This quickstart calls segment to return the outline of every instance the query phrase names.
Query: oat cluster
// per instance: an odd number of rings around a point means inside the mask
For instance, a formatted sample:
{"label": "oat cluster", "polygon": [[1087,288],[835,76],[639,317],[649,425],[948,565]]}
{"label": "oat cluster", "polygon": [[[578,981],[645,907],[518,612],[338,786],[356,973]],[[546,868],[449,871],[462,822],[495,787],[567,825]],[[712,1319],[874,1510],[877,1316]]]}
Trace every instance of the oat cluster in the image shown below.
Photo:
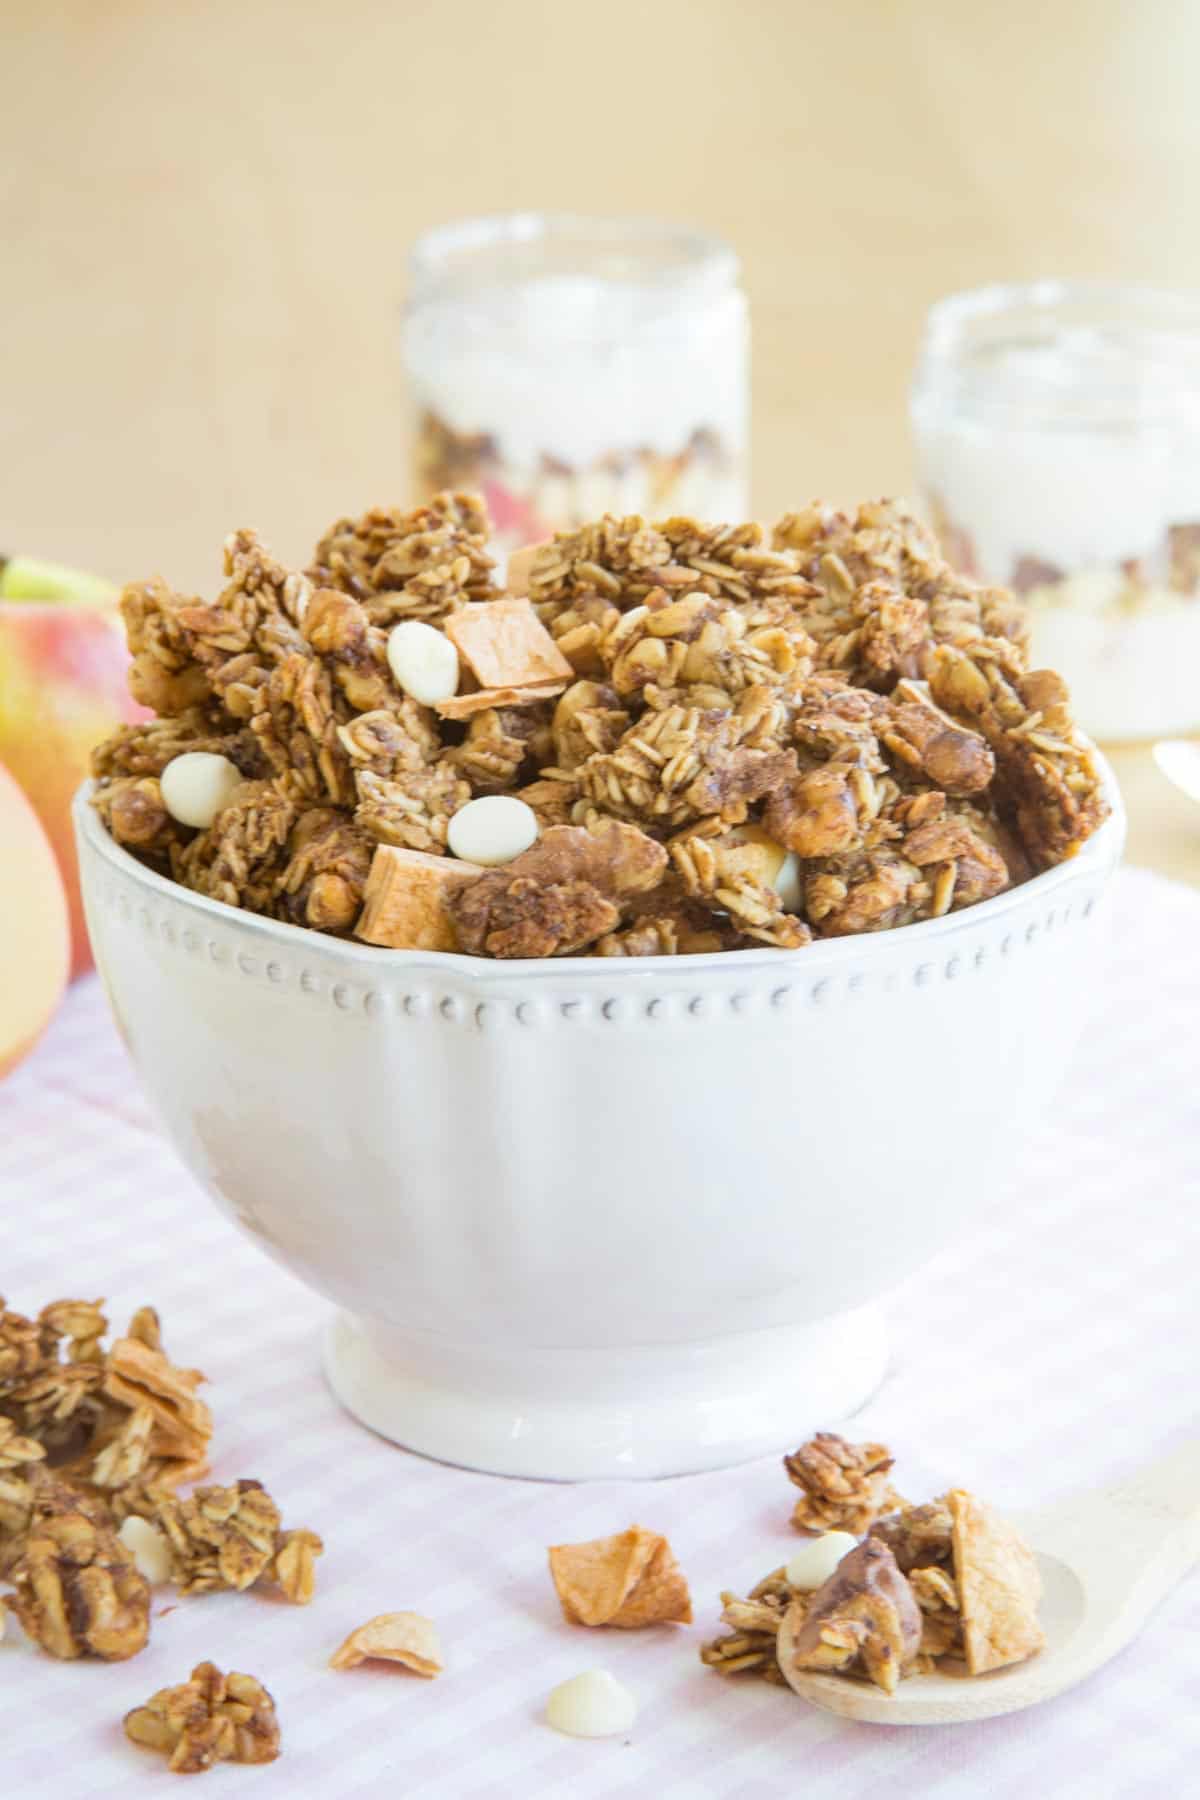
{"label": "oat cluster", "polygon": [[147,1702],[125,1715],[124,1732],[134,1743],[166,1754],[170,1772],[188,1774],[203,1772],[222,1761],[258,1764],[273,1761],[280,1754],[280,1733],[273,1697],[254,1677],[234,1671],[225,1674],[210,1661],[195,1666],[188,1682],[156,1692]]}
{"label": "oat cluster", "polygon": [[0,1635],[6,1605],[45,1652],[60,1659],[123,1660],[144,1648],[150,1630],[150,1586],[119,1531],[127,1520],[138,1519],[161,1540],[168,1576],[181,1595],[271,1586],[294,1604],[310,1601],[322,1539],[309,1529],[286,1530],[276,1503],[257,1480],[191,1487],[206,1473],[213,1415],[195,1391],[205,1377],[173,1363],[164,1348],[158,1315],[151,1307],[138,1308],[124,1334],[104,1343],[110,1329],[100,1301],[65,1299],[48,1304],[34,1319],[0,1303],[0,1581],[15,1591],[0,1600]]}
{"label": "oat cluster", "polygon": [[908,1675],[937,1671],[976,1675],[1026,1659],[1041,1649],[1045,1638],[1038,1620],[1041,1580],[1034,1557],[1016,1529],[966,1489],[956,1488],[931,1502],[910,1506],[886,1481],[894,1459],[884,1445],[852,1443],[822,1431],[783,1461],[790,1479],[803,1490],[792,1520],[804,1531],[846,1530],[862,1539],[819,1590],[807,1594],[789,1581],[786,1567],[771,1572],[743,1599],[723,1591],[721,1621],[729,1629],[702,1647],[700,1660],[719,1674],[751,1674],[780,1686],[787,1683],[779,1657],[790,1654],[795,1668],[868,1679],[889,1693]]}
{"label": "oat cluster", "polygon": [[[1098,773],[1058,676],[1028,669],[1021,610],[1004,591],[982,588],[951,569],[922,525],[892,503],[864,504],[853,518],[816,506],[764,527],[606,518],[516,556],[508,585],[539,620],[546,651],[513,678],[489,675],[435,710],[404,695],[388,666],[388,630],[407,619],[442,628],[459,645],[503,640],[517,612],[496,586],[481,503],[445,493],[409,513],[377,509],[328,531],[304,574],[284,569],[249,530],[225,543],[225,586],[213,603],[176,593],[159,578],[127,587],[122,600],[135,696],[159,716],[122,729],[95,752],[96,807],[118,843],[188,887],[229,904],[337,935],[357,929],[378,850],[437,893],[444,934],[424,941],[488,957],[677,954],[765,944],[796,949],[815,938],[891,928],[972,905],[1075,853],[1106,815]],[[541,839],[501,869],[439,884],[414,857],[446,859],[449,819],[472,798],[502,792],[525,799],[540,823]],[[226,755],[245,779],[207,830],[177,824],[165,807],[159,777],[176,754],[197,749]]]}
{"label": "oat cluster", "polygon": [[34,1515],[39,1483],[50,1478],[91,1499],[116,1524],[130,1512],[144,1512],[181,1484],[204,1474],[213,1416],[195,1391],[203,1379],[199,1372],[174,1365],[163,1348],[159,1320],[152,1307],[139,1308],[125,1332],[105,1347],[108,1324],[100,1302],[68,1299],[50,1303],[31,1319],[0,1303],[0,1576],[11,1566]]}

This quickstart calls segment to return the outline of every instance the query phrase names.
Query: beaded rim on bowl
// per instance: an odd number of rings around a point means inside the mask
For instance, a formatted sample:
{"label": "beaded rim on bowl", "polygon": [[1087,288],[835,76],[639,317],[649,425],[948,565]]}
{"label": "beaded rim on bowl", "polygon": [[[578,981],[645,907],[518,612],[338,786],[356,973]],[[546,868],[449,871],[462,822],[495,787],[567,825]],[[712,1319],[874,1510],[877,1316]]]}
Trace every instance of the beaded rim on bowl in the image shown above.
{"label": "beaded rim on bowl", "polygon": [[933,940],[997,921],[1037,900],[1050,900],[1055,889],[1118,862],[1124,842],[1127,816],[1111,766],[1098,755],[1110,816],[1076,856],[993,898],[956,913],[886,931],[819,940],[797,950],[785,950],[769,946],[742,950],[626,959],[570,956],[552,958],[498,960],[445,951],[386,949],[318,933],[306,927],[264,917],[194,892],[146,867],[112,839],[89,802],[94,783],[86,781],[76,793],[72,808],[77,836],[118,874],[171,903],[219,923],[234,924],[262,940],[269,980],[269,945],[337,958],[360,977],[372,968],[381,975],[401,968],[429,970],[484,985],[509,977],[615,983],[635,988],[648,978],[686,973],[700,983],[715,975],[761,974],[775,967],[783,974],[827,977],[846,963],[882,959],[902,942],[916,952],[917,969],[923,966],[921,949]]}

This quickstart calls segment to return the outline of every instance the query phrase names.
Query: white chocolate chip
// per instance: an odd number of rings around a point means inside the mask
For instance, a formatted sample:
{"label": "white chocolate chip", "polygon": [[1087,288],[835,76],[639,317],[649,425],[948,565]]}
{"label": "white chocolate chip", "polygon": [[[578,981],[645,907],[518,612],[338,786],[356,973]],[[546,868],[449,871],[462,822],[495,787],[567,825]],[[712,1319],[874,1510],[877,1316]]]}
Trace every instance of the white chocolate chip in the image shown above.
{"label": "white chocolate chip", "polygon": [[460,667],[457,648],[442,631],[422,621],[408,620],[396,624],[388,635],[387,658],[397,684],[412,698],[423,704],[431,704],[449,699],[457,693],[460,677]]}
{"label": "white chocolate chip", "polygon": [[800,865],[798,857],[769,836],[760,826],[747,825],[739,828],[732,834],[738,842],[753,846],[761,855],[760,878],[775,890],[786,910],[797,913],[801,910],[803,898]]}
{"label": "white chocolate chip", "polygon": [[216,817],[229,803],[243,777],[233,762],[218,752],[184,752],[171,760],[163,770],[160,784],[164,804],[170,815],[180,823],[202,830],[208,829]]}
{"label": "white chocolate chip", "polygon": [[514,796],[490,795],[470,800],[450,818],[448,830],[448,847],[455,857],[489,867],[509,863],[535,842],[539,832],[537,816],[527,804]]}
{"label": "white chocolate chip", "polygon": [[130,1553],[139,1572],[151,1586],[166,1584],[171,1578],[172,1561],[167,1538],[154,1524],[136,1515],[130,1515],[122,1524],[117,1534],[120,1541]]}
{"label": "white chocolate chip", "polygon": [[858,1540],[849,1533],[831,1530],[807,1541],[793,1555],[786,1567],[786,1580],[793,1587],[803,1591],[816,1591],[833,1575],[843,1558],[858,1546]]}
{"label": "white chocolate chip", "polygon": [[545,1715],[548,1725],[567,1735],[592,1738],[614,1735],[630,1731],[636,1719],[637,1705],[633,1695],[606,1670],[588,1670],[560,1684],[548,1696]]}
{"label": "white chocolate chip", "polygon": [[786,911],[798,913],[802,910],[803,893],[799,858],[789,850],[784,856],[772,884]]}

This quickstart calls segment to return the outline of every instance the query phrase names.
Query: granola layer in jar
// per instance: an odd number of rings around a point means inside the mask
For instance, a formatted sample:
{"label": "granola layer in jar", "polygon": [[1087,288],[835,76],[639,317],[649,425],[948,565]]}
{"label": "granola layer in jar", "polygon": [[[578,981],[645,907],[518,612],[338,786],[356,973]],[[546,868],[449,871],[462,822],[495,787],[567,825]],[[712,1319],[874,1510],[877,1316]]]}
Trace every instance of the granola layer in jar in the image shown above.
{"label": "granola layer in jar", "polygon": [[1082,727],[1104,742],[1132,741],[1200,728],[1200,327],[1200,303],[1186,296],[1098,284],[1039,283],[1025,288],[992,288],[950,297],[932,308],[913,391],[912,412],[922,486],[947,555],[965,573],[1015,589],[1029,608],[1034,658],[1069,679]]}
{"label": "granola layer in jar", "polygon": [[404,356],[412,404],[412,489],[425,499],[444,489],[470,488],[485,495],[500,552],[609,513],[739,518],[745,508],[748,319],[735,256],[728,247],[683,228],[637,220],[522,214],[475,220],[437,229],[416,242],[410,257],[410,293],[403,326]]}
{"label": "granola layer in jar", "polygon": [[446,494],[408,513],[381,508],[329,528],[304,572],[286,570],[249,530],[226,540],[224,586],[212,602],[177,593],[159,579],[126,587],[122,603],[133,659],[131,689],[160,716],[120,730],[94,752],[95,804],[112,836],[135,856],[202,895],[294,924],[379,944],[496,957],[679,955],[761,946],[797,951],[816,938],[890,929],[972,906],[1073,855],[1107,816],[1100,775],[1059,676],[1029,667],[1020,611],[1004,591],[982,587],[950,569],[927,530],[893,503],[867,503],[852,517],[815,505],[784,517],[775,528],[608,516],[512,558],[507,593],[495,585],[485,510],[470,495]]}

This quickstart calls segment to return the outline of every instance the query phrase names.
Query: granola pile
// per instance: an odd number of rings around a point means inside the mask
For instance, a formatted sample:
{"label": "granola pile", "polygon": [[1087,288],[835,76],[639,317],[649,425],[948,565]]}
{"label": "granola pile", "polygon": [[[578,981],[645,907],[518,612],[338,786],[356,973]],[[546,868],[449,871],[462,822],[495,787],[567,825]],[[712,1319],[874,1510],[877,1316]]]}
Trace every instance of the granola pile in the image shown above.
{"label": "granola pile", "polygon": [[[143,861],[203,895],[279,919],[394,947],[440,948],[489,957],[682,954],[763,944],[796,949],[815,938],[891,928],[970,906],[1074,854],[1106,815],[1097,768],[1057,675],[1029,670],[1021,614],[1009,595],[956,575],[919,522],[891,503],[864,504],[854,518],[815,506],[764,528],[608,517],[513,556],[503,594],[488,551],[488,519],[476,498],[447,492],[411,512],[377,509],[331,527],[304,573],[286,570],[247,529],[226,540],[224,589],[211,604],[173,591],[159,578],[127,587],[121,601],[133,661],[131,691],[159,716],[121,729],[94,752],[95,804],[114,838]],[[473,802],[500,793],[524,802],[538,840],[491,868],[463,861],[448,846],[451,820]],[[458,688],[427,705],[400,685],[388,638],[414,622],[443,634],[458,654]],[[219,759],[234,783],[205,827],[182,823],[164,799],[164,770],[190,754]]]}
{"label": "granola pile", "polygon": [[56,1659],[122,1660],[140,1652],[150,1637],[150,1580],[169,1580],[182,1596],[270,1585],[296,1605],[311,1600],[322,1541],[313,1531],[284,1529],[279,1509],[257,1480],[240,1480],[227,1487],[200,1484],[185,1496],[179,1490],[204,1476],[214,1420],[196,1391],[204,1376],[172,1363],[163,1347],[159,1318],[149,1306],[138,1309],[124,1334],[104,1345],[109,1328],[100,1301],[54,1301],[31,1319],[0,1303],[0,1581],[15,1591],[0,1598],[0,1635],[9,1608],[30,1638]]}
{"label": "granola pile", "polygon": [[905,1676],[936,1671],[976,1675],[1026,1659],[1045,1643],[1038,1617],[1041,1584],[1035,1558],[1014,1527],[965,1489],[955,1488],[932,1502],[909,1506],[886,1483],[893,1458],[881,1444],[853,1445],[832,1433],[820,1433],[783,1462],[790,1479],[803,1489],[793,1522],[808,1533],[848,1530],[861,1538],[815,1591],[807,1591],[785,1565],[764,1578],[745,1599],[723,1591],[721,1620],[729,1629],[701,1648],[701,1661],[720,1674],[750,1673],[778,1685],[787,1685],[780,1655],[790,1655],[793,1668],[862,1677],[891,1693]]}

